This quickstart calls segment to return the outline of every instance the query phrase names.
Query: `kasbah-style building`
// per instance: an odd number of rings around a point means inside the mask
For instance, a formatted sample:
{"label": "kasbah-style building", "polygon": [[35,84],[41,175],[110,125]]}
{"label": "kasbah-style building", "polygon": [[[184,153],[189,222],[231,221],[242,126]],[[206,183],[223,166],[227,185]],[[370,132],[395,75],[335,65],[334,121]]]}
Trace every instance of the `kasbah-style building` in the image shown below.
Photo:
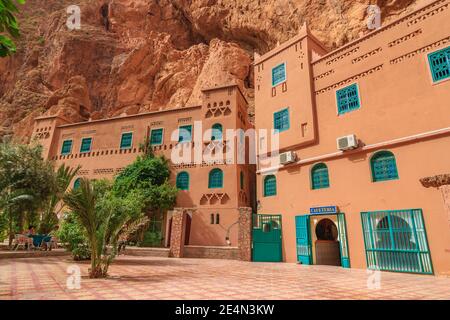
{"label": "kasbah-style building", "polygon": [[[81,177],[92,179],[111,178],[144,152],[141,143],[149,143],[153,151],[171,160],[172,180],[180,190],[175,208],[156,219],[162,234],[161,245],[174,257],[202,257],[236,259],[249,261],[298,262],[299,266],[319,264],[421,274],[450,275],[450,0],[428,1],[427,5],[329,53],[305,25],[297,36],[261,56],[255,55],[255,124],[249,120],[246,100],[237,84],[204,89],[202,105],[72,124],[58,116],[44,116],[35,120],[34,137],[43,144],[46,158],[72,166],[82,165],[82,169],[73,184],[75,188]],[[252,134],[226,136],[225,131],[231,129],[253,130],[276,130],[273,135],[253,137],[259,151],[257,164],[236,162],[237,155],[220,160],[193,161],[196,151],[211,155],[234,148],[246,140],[246,153],[250,151]],[[181,148],[193,156],[190,162],[175,163],[171,156]],[[264,149],[275,139],[279,142],[279,152]]]}

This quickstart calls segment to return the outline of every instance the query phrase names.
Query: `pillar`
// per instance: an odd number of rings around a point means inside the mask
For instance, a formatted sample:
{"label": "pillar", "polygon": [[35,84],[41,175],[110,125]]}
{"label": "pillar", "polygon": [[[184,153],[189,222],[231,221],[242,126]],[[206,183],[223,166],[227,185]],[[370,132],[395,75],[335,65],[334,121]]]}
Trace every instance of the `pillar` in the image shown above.
{"label": "pillar", "polygon": [[186,214],[182,208],[174,208],[172,216],[172,226],[170,242],[170,251],[169,253],[170,257],[180,258],[183,257],[184,245],[185,237],[184,233],[186,221]]}
{"label": "pillar", "polygon": [[238,240],[239,260],[244,261],[251,261],[252,234],[252,208],[247,207],[239,208],[239,213],[238,224],[239,228],[238,233]]}

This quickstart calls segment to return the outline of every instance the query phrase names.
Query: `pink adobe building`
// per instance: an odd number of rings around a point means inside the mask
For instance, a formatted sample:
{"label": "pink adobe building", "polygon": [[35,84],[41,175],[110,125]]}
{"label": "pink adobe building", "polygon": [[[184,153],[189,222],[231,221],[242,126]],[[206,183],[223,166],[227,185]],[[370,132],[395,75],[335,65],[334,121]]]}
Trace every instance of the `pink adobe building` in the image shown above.
{"label": "pink adobe building", "polygon": [[[426,6],[329,53],[304,25],[297,36],[262,56],[255,57],[256,129],[277,129],[281,154],[261,153],[257,173],[258,212],[253,225],[253,260],[298,262],[302,264],[323,264],[428,274],[450,274],[450,112],[450,2],[445,0],[428,1]],[[260,147],[270,141],[259,140]]]}
{"label": "pink adobe building", "polygon": [[[247,215],[250,222],[251,207],[254,202],[255,165],[236,164],[236,154],[228,161],[219,151],[227,152],[237,137],[227,136],[227,129],[249,129],[253,127],[248,119],[247,102],[238,86],[233,85],[203,90],[203,105],[177,109],[160,111],[78,123],[70,123],[61,117],[55,116],[45,116],[36,119],[33,137],[44,146],[44,156],[55,161],[57,166],[62,163],[75,167],[81,164],[81,170],[73,183],[75,187],[82,176],[91,179],[112,178],[143,153],[143,143],[149,143],[155,154],[163,155],[171,161],[173,154],[193,157],[179,161],[171,162],[172,175],[171,180],[180,189],[177,199],[176,208],[161,217],[153,217],[162,235],[161,245],[172,249],[172,256],[183,256],[183,245],[188,245],[193,254],[198,254],[197,246],[205,246],[231,249],[221,253],[213,252],[214,255],[239,258],[238,239],[243,217]],[[212,157],[201,158],[199,162],[195,162],[196,151]],[[245,250],[251,250],[248,243]]]}

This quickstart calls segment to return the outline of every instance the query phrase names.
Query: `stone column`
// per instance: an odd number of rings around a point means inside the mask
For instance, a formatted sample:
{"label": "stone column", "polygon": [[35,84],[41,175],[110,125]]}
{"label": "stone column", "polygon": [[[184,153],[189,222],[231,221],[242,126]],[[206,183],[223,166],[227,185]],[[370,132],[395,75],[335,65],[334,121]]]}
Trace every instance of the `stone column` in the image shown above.
{"label": "stone column", "polygon": [[172,225],[170,243],[170,251],[169,253],[170,257],[180,258],[183,257],[184,246],[185,236],[184,234],[186,219],[184,210],[181,208],[174,208],[172,216]]}
{"label": "stone column", "polygon": [[244,261],[251,261],[252,232],[252,208],[247,207],[239,208],[239,213],[238,224],[239,228],[238,233],[238,240],[239,260]]}

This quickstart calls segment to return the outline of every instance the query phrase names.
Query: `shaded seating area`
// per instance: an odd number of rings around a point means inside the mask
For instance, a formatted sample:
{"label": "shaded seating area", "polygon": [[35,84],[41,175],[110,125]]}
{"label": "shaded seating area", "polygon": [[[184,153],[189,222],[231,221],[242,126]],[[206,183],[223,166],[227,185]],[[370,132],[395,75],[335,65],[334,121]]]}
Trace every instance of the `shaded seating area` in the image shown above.
{"label": "shaded seating area", "polygon": [[13,244],[13,250],[16,251],[20,248],[24,250],[47,250],[51,251],[52,249],[57,248],[57,242],[56,238],[49,235],[30,235],[16,234]]}

